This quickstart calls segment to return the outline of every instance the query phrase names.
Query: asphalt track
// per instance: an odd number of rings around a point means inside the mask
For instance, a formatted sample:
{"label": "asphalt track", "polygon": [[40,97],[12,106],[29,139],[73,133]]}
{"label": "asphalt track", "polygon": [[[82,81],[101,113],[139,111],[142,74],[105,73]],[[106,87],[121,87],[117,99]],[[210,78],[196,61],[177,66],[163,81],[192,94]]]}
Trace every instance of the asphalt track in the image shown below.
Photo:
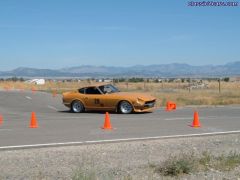
{"label": "asphalt track", "polygon": [[[113,130],[106,130],[100,129],[104,121],[104,112],[91,112],[76,114],[70,113],[68,109],[62,105],[61,95],[54,97],[50,94],[43,92],[19,91],[6,91],[0,90],[0,113],[3,118],[3,123],[0,127],[0,149],[15,147],[31,147],[42,145],[51,145],[52,143],[56,145],[75,144],[80,144],[86,142],[98,142],[137,139],[186,136],[191,135],[222,133],[235,132],[240,132],[240,106],[212,107],[206,107],[198,108],[199,116],[201,124],[201,128],[194,128],[190,127],[193,119],[193,114],[194,108],[179,108],[175,111],[167,112],[162,108],[157,109],[154,113],[132,114],[127,115],[112,113],[110,114]],[[33,129],[29,128],[29,123],[32,111],[36,112],[39,128]]]}

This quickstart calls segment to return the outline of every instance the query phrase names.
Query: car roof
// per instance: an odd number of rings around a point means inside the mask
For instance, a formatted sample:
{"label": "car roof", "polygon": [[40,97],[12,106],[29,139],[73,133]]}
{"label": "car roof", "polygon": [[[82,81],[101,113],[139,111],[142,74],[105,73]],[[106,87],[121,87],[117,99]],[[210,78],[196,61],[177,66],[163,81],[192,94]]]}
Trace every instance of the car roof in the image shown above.
{"label": "car roof", "polygon": [[95,87],[103,86],[108,85],[112,85],[108,83],[95,83],[95,84],[82,87],[80,89],[84,88]]}

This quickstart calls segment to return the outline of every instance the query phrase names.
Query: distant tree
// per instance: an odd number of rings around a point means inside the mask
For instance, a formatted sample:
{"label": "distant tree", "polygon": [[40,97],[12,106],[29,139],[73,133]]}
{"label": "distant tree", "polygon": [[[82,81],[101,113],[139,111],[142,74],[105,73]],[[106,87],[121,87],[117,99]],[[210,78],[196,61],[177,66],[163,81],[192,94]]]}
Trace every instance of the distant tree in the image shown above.
{"label": "distant tree", "polygon": [[[5,81],[14,81],[12,82],[20,81],[24,81],[24,78],[21,77],[19,78],[15,76],[10,78],[5,79]],[[4,82],[4,79],[0,79],[3,80]]]}
{"label": "distant tree", "polygon": [[130,78],[129,81],[130,82],[136,82],[134,83],[139,82],[143,82],[145,80],[142,78],[138,78],[132,77],[134,78]]}
{"label": "distant tree", "polygon": [[120,77],[119,82],[125,82],[127,80],[125,78],[121,78]]}
{"label": "distant tree", "polygon": [[119,83],[121,81],[118,79],[114,78],[113,81],[113,83]]}
{"label": "distant tree", "polygon": [[224,79],[223,77],[223,81],[228,82],[229,82],[230,78],[229,77],[225,77]]}
{"label": "distant tree", "polygon": [[12,78],[7,78],[6,81],[13,81],[15,82],[19,79],[16,77],[10,77]]}

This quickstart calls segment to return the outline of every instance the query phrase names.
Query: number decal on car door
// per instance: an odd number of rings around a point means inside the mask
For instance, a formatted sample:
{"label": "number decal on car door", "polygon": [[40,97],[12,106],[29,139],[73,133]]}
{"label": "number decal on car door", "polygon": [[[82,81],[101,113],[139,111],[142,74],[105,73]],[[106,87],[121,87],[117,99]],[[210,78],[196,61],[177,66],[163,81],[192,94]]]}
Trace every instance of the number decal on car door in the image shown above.
{"label": "number decal on car door", "polygon": [[98,99],[94,99],[94,103],[96,104],[100,104],[100,100]]}

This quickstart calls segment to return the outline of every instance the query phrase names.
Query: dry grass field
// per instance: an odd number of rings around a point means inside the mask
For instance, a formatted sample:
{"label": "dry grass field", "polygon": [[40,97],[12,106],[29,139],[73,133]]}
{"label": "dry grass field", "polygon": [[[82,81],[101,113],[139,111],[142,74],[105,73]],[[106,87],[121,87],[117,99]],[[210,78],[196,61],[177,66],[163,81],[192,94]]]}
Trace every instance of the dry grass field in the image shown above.
{"label": "dry grass field", "polygon": [[[149,93],[158,98],[158,106],[165,106],[166,101],[172,101],[176,102],[178,106],[193,105],[229,105],[240,104],[240,82],[221,82],[220,91],[219,90],[219,84],[216,80],[211,82],[207,82],[207,87],[203,88],[189,88],[189,84],[186,82],[166,82],[160,83],[150,82],[128,83],[124,82],[118,83],[114,83],[121,91],[142,92]],[[0,82],[0,88],[7,91],[12,89],[40,91],[46,91],[52,93],[56,92],[60,93],[71,90],[74,90],[87,85],[98,84],[94,81],[85,80],[87,81],[73,82],[47,81],[45,85],[39,85],[29,84],[22,82],[18,82],[4,81]]]}

